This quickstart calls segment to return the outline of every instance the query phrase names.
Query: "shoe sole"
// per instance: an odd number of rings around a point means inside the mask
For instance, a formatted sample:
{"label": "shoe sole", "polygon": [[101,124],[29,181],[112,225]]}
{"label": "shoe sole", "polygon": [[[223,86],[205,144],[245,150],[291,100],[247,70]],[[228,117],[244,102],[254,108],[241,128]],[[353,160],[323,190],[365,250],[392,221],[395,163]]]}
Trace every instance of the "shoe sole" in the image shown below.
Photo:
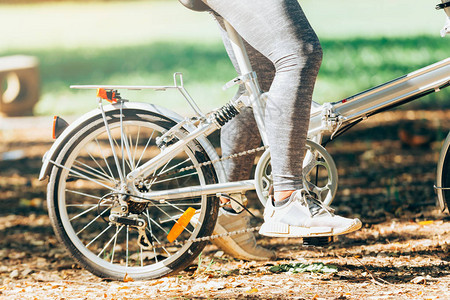
{"label": "shoe sole", "polygon": [[293,226],[283,223],[269,222],[265,222],[261,227],[258,233],[265,236],[274,237],[313,237],[332,236],[336,236],[345,234],[350,233],[359,229],[363,226],[359,219],[354,219],[352,223],[345,227],[336,228],[326,227],[307,227]]}
{"label": "shoe sole", "polygon": [[[226,236],[218,238],[212,240],[212,243],[225,252],[235,258],[245,260],[251,260],[262,261],[271,260],[276,257],[275,252],[270,251],[270,253],[267,257],[263,256],[256,256],[249,253],[243,249],[233,240],[231,236]],[[228,233],[224,227],[223,228],[218,222],[213,232],[215,235]]]}

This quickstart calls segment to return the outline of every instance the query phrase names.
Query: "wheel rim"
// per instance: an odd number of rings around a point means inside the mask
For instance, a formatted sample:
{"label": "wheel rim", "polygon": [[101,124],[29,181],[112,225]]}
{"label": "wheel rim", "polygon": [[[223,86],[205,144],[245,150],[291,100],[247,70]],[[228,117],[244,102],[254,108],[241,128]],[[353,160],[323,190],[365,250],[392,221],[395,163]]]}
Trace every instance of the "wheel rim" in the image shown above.
{"label": "wheel rim", "polygon": [[[178,258],[189,248],[190,244],[155,249],[151,251],[143,249],[137,245],[137,232],[128,226],[112,226],[103,221],[102,216],[108,217],[112,199],[101,198],[107,194],[117,192],[120,180],[118,180],[118,169],[114,168],[110,154],[111,148],[107,143],[106,133],[101,128],[87,135],[80,144],[76,146],[67,159],[66,164],[72,166],[70,171],[66,169],[62,170],[58,193],[59,212],[65,231],[77,250],[94,263],[113,272],[132,274],[160,270]],[[155,124],[142,121],[123,121],[128,147],[124,146],[120,138],[120,123],[110,124],[111,135],[117,137],[114,143],[120,159],[123,174],[140,165],[159,151],[154,144],[155,138],[166,130]],[[150,205],[141,211],[142,207],[134,207],[135,212],[147,221],[146,235],[152,236],[155,243],[165,243],[163,239],[177,219],[187,207],[194,207],[199,213],[200,225],[205,213],[202,208],[206,206],[206,195],[195,199],[187,199],[162,205]],[[165,189],[174,185],[178,186],[198,184],[204,185],[205,181],[201,168],[196,168],[186,173],[163,177],[176,169],[198,163],[194,153],[186,148],[184,154],[176,157],[154,173],[149,186],[152,190]],[[200,227],[188,223],[179,240],[197,236]],[[90,180],[80,175],[81,174],[90,178]]]}

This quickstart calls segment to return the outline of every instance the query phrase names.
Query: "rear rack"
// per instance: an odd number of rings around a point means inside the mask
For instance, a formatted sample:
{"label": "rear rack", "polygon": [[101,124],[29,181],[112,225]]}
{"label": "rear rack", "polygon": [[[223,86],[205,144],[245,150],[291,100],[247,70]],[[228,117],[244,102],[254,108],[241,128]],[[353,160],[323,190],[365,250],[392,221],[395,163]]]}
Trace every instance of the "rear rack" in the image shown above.
{"label": "rear rack", "polygon": [[139,86],[117,85],[71,85],[70,88],[75,89],[103,89],[108,91],[119,90],[146,90],[165,91],[171,89],[175,89],[179,91],[186,100],[197,115],[201,117],[205,117],[205,116],[196,103],[184,87],[184,83],[182,73],[176,71],[173,75],[174,86]]}

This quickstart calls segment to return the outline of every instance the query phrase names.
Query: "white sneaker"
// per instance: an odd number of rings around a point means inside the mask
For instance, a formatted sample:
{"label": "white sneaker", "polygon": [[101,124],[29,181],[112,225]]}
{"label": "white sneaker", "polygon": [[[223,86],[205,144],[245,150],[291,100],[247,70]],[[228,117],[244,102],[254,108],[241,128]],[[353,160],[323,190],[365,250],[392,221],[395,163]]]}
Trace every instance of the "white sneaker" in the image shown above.
{"label": "white sneaker", "polygon": [[304,237],[327,236],[333,236],[345,234],[355,231],[361,228],[362,224],[358,218],[352,219],[342,217],[333,214],[331,208],[325,206],[319,201],[315,199],[305,190],[298,190],[291,195],[288,203],[280,207],[274,207],[271,199],[267,201],[264,213],[264,223],[259,231],[261,235],[276,237]]}

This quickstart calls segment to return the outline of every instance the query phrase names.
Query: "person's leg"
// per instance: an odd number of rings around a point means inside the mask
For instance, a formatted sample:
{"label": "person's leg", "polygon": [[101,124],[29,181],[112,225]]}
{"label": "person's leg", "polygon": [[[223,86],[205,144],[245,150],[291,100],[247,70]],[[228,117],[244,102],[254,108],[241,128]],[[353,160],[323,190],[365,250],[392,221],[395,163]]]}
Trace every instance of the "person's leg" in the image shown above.
{"label": "person's leg", "polygon": [[229,22],[250,45],[270,60],[275,67],[276,73],[268,93],[268,100],[266,110],[266,128],[271,151],[272,167],[275,191],[292,191],[302,188],[302,163],[305,150],[305,143],[309,120],[309,114],[315,80],[321,63],[322,53],[319,41],[296,0],[260,0],[250,1],[228,0],[206,0],[207,4]]}
{"label": "person's leg", "polygon": [[[276,72],[268,94],[268,101],[266,107],[266,130],[271,151],[272,173],[274,180],[274,188],[281,200],[280,193],[288,197],[285,201],[267,202],[265,212],[265,222],[260,230],[261,234],[276,236],[289,236],[334,235],[348,233],[361,227],[361,222],[356,219],[349,219],[336,216],[302,189],[302,164],[305,151],[305,145],[309,121],[309,115],[315,81],[322,60],[322,50],[317,37],[308,22],[297,0],[257,0],[253,1],[229,0],[204,0],[212,9],[226,19],[251,46],[266,57],[274,64]],[[289,196],[295,190],[299,191]]]}
{"label": "person's leg", "polygon": [[[221,141],[222,155],[226,156],[258,147],[261,143],[261,140],[252,109],[247,106],[241,110],[239,114],[228,123],[221,130]],[[275,252],[257,245],[253,231],[215,239],[212,242],[221,249],[236,258],[248,260],[266,260],[275,258]],[[221,196],[221,201],[225,209],[220,210],[217,224],[214,230],[214,234],[222,234],[243,229],[249,227],[249,214],[245,211],[238,214],[234,213],[227,198]],[[249,179],[256,154],[250,154],[223,161],[228,181],[236,181]],[[260,79],[260,85],[263,90],[269,89],[275,73],[273,64],[265,57],[247,44],[248,53],[250,59],[255,66],[255,71]],[[241,74],[236,61],[234,54],[231,50],[231,45],[227,35],[223,28],[223,18],[217,14],[213,14],[220,28],[224,44],[231,61],[239,75]],[[243,100],[244,89],[240,87],[235,97]]]}
{"label": "person's leg", "polygon": [[[226,156],[255,148],[261,145],[261,139],[255,119],[253,114],[253,110],[249,107],[244,107],[236,117],[222,127],[221,132],[221,143],[222,155]],[[262,90],[267,92],[270,88],[275,74],[275,69],[273,63],[247,43],[244,41],[251,64],[258,77],[258,81]],[[250,178],[253,164],[256,154],[251,154],[223,161],[228,181],[234,181],[245,180]],[[226,31],[224,30],[223,18],[219,15],[212,13],[218,24],[221,32],[223,42],[228,55],[238,75],[242,75],[239,68]],[[240,86],[235,97],[245,102],[244,87]]]}

